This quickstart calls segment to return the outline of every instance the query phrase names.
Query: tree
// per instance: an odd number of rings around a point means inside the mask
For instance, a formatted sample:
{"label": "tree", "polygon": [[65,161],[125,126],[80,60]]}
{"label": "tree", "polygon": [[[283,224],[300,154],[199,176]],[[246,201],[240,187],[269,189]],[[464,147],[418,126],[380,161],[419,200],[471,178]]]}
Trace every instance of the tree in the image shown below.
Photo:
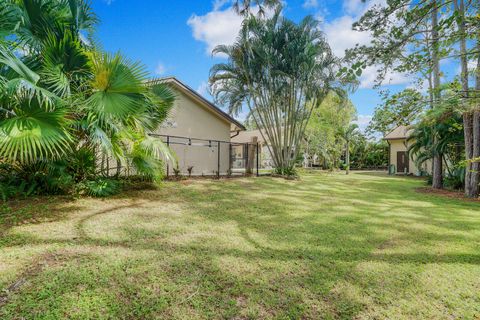
{"label": "tree", "polygon": [[300,143],[312,111],[323,101],[329,92],[334,91],[341,95],[345,94],[336,73],[339,62],[332,52],[322,33],[318,30],[318,22],[311,17],[307,17],[301,22],[297,24],[281,16],[279,8],[272,17],[265,19],[253,16],[246,17],[236,43],[230,46],[218,46],[213,52],[226,54],[228,62],[218,64],[212,67],[210,81],[215,99],[219,103],[227,105],[230,113],[238,114],[245,105],[265,139],[271,142],[269,146],[277,172],[281,174],[290,174],[294,168],[294,164],[300,149]]}
{"label": "tree", "polygon": [[[440,73],[440,59],[439,55],[440,47],[438,20],[439,10],[437,0],[432,0],[431,19],[431,36],[432,40],[431,53],[432,74],[433,80],[433,87],[431,88],[433,92],[434,105],[438,104],[441,100]],[[443,153],[437,148],[433,156],[432,187],[436,189],[443,189]],[[438,145],[440,141],[436,141],[439,137],[439,133],[434,131],[433,130],[434,144]]]}
{"label": "tree", "polygon": [[345,155],[346,173],[348,176],[350,169],[350,149],[352,140],[359,134],[358,129],[358,125],[356,124],[350,124],[350,125],[342,130],[341,135],[345,141]]}
{"label": "tree", "polygon": [[366,168],[383,168],[387,167],[389,154],[388,153],[388,144],[385,140],[375,141],[368,140],[363,134],[358,134],[352,141],[352,148],[350,156],[350,167],[359,169]]}
{"label": "tree", "polygon": [[73,163],[76,156],[87,150],[99,158],[109,156],[126,165],[133,165],[139,174],[157,177],[161,174],[161,160],[172,155],[161,141],[148,136],[148,132],[156,129],[165,118],[175,98],[172,93],[163,83],[147,83],[147,72],[141,64],[132,62],[118,54],[112,55],[101,52],[88,41],[98,20],[85,0],[58,1],[54,0],[5,0],[0,5],[0,12],[4,13],[0,20],[0,160],[14,164],[31,165],[40,161],[51,162],[62,160],[68,164]]}
{"label": "tree", "polygon": [[337,168],[340,162],[340,158],[343,151],[343,144],[341,134],[343,128],[347,127],[356,115],[356,109],[349,100],[339,96],[332,92],[328,95],[318,107],[314,109],[306,127],[304,135],[304,145],[303,150],[310,155],[316,154],[319,158],[324,168]]}
{"label": "tree", "polygon": [[[457,27],[457,31],[454,35],[454,41],[459,41],[459,56],[461,68],[460,80],[461,84],[461,88],[460,95],[462,99],[461,106],[463,113],[464,133],[466,165],[465,176],[465,196],[473,198],[478,197],[479,193],[480,173],[480,108],[477,102],[469,100],[479,93],[470,93],[469,79],[468,60],[475,56],[469,53],[467,49],[467,41],[474,39],[476,37],[476,48],[480,52],[480,26],[478,26],[478,22],[473,24],[473,36],[468,34],[466,11],[464,0],[454,0],[455,19]],[[480,90],[480,55],[477,51],[477,60],[476,75],[475,79],[476,83],[476,90]]]}
{"label": "tree", "polygon": [[[353,66],[357,71],[350,69],[350,73],[360,71],[368,65],[381,65],[378,76],[381,82],[390,71],[402,72],[412,74],[429,75],[429,87],[431,107],[435,108],[441,101],[441,83],[440,60],[448,55],[451,50],[446,44],[447,34],[444,30],[449,23],[449,18],[447,14],[439,18],[439,11],[445,12],[448,8],[448,1],[427,0],[418,2],[413,2],[406,0],[387,1],[386,6],[375,6],[364,14],[358,22],[353,25],[356,30],[371,32],[374,37],[371,45],[357,47],[346,54],[350,59],[358,60]],[[432,187],[437,188],[442,188],[443,168],[442,154],[435,154],[434,159],[433,178]]]}
{"label": "tree", "polygon": [[376,107],[371,121],[367,128],[368,133],[380,132],[384,135],[399,126],[407,126],[413,124],[419,117],[425,108],[424,95],[413,89],[408,88],[400,92],[392,95],[384,94],[382,98],[383,102],[380,106]]}
{"label": "tree", "polygon": [[449,176],[453,176],[454,168],[460,166],[463,162],[464,157],[461,156],[463,151],[463,132],[462,119],[461,115],[451,109],[444,108],[443,110],[430,110],[419,123],[413,126],[413,131],[409,138],[409,154],[415,155],[416,163],[419,167],[427,161],[433,160],[436,154],[440,154],[444,155],[443,159],[446,170]]}
{"label": "tree", "polygon": [[234,10],[239,14],[245,16],[251,14],[252,5],[258,7],[258,15],[262,17],[265,13],[265,10],[269,8],[272,9],[281,6],[282,3],[281,0],[233,0],[233,6]]}
{"label": "tree", "polygon": [[[373,33],[374,39],[371,46],[359,47],[349,52],[369,58],[353,65],[356,67],[364,67],[367,62],[379,64],[383,66],[380,78],[384,77],[387,69],[411,73],[415,76],[425,77],[429,85],[429,102],[432,109],[442,103],[442,95],[440,61],[446,58],[459,58],[461,69],[459,77],[461,86],[456,93],[463,99],[457,108],[463,112],[465,151],[468,167],[465,173],[465,195],[469,197],[478,197],[480,176],[480,105],[477,100],[477,94],[480,89],[480,27],[478,21],[478,14],[480,9],[478,1],[451,0],[429,0],[414,2],[404,0],[388,1],[385,7],[375,7],[367,12],[354,27],[360,30],[367,30]],[[433,186],[439,188],[442,184],[442,155],[438,154],[435,158]],[[469,85],[469,76],[468,63],[476,61],[475,86]]]}

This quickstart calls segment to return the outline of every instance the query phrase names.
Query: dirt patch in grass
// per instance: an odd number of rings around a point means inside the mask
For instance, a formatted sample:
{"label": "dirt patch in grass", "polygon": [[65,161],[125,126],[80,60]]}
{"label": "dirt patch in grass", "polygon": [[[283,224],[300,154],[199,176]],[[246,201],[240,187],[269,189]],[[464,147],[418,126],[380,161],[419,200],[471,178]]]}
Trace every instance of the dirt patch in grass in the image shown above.
{"label": "dirt patch in grass", "polygon": [[466,201],[471,202],[480,202],[480,198],[475,199],[467,198],[466,198],[462,192],[458,191],[449,190],[443,189],[436,189],[429,187],[421,187],[415,189],[417,192],[425,194],[430,194],[444,197],[454,199]]}

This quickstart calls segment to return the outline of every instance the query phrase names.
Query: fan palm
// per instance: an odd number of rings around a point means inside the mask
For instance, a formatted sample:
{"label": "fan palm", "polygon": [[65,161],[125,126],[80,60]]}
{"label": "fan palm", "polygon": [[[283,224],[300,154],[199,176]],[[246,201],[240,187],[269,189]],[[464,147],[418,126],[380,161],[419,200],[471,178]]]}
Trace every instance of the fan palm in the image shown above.
{"label": "fan palm", "polygon": [[277,171],[281,174],[291,171],[300,150],[299,145],[312,110],[320,104],[330,91],[334,90],[343,95],[337,76],[338,59],[333,55],[323,35],[318,29],[318,24],[312,17],[308,17],[298,24],[283,18],[279,8],[272,17],[267,19],[251,16],[245,19],[236,43],[230,46],[221,45],[215,48],[214,52],[228,56],[228,62],[218,64],[212,67],[210,81],[217,102],[227,105],[230,113],[237,114],[246,106],[257,127],[263,129],[261,132],[270,143],[269,148]]}
{"label": "fan palm", "polygon": [[[86,39],[91,37],[97,20],[86,0],[5,0],[0,5],[0,12],[6,14],[0,18],[0,159],[7,162],[29,164],[43,159],[51,161],[73,155],[81,148],[88,148],[99,157],[109,156],[126,165],[138,165],[137,172],[154,177],[158,177],[162,159],[173,159],[168,148],[163,143],[148,136],[149,132],[155,130],[165,118],[174,100],[173,93],[162,83],[147,83],[148,74],[142,65],[132,62],[118,54],[112,55],[100,52],[90,45]],[[18,49],[22,50],[20,54],[13,53]]]}

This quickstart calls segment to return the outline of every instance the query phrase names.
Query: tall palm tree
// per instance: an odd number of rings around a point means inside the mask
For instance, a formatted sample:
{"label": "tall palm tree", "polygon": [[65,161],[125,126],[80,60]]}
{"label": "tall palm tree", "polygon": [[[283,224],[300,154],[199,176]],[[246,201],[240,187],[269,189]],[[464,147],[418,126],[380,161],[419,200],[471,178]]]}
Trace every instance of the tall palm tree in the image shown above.
{"label": "tall palm tree", "polygon": [[282,4],[282,0],[233,0],[233,6],[234,10],[239,14],[245,16],[251,14],[251,10],[253,6],[257,6],[258,10],[258,15],[262,17],[265,13],[266,9],[278,7]]}
{"label": "tall palm tree", "polygon": [[92,44],[93,30],[98,20],[86,0],[6,0],[0,4],[0,12],[5,14],[0,19],[0,160],[16,163],[33,163],[40,160],[50,161],[75,155],[80,148],[87,148],[98,156],[107,155],[126,165],[133,165],[139,173],[157,177],[162,158],[172,158],[168,149],[161,141],[148,137],[148,132],[155,130],[165,118],[174,100],[173,94],[163,83],[147,83],[148,74],[142,65],[132,62],[118,54],[112,55],[99,52]]}
{"label": "tall palm tree", "polygon": [[357,124],[356,124],[351,123],[348,127],[342,129],[341,131],[341,135],[342,137],[345,141],[345,150],[346,170],[346,174],[348,175],[350,171],[350,152],[351,144],[352,140],[356,138],[359,134],[358,128],[359,128]]}
{"label": "tall palm tree", "polygon": [[213,93],[217,101],[228,106],[230,113],[237,114],[246,106],[252,118],[266,140],[270,141],[269,148],[278,174],[286,174],[293,170],[295,160],[300,150],[299,145],[312,110],[320,104],[330,91],[335,91],[343,96],[344,92],[337,76],[339,61],[333,54],[323,35],[318,28],[318,22],[311,17],[307,17],[298,24],[283,18],[278,8],[273,17],[267,19],[251,16],[246,18],[237,40],[235,44],[229,46],[221,45],[213,51],[228,56],[228,62],[218,64],[212,67],[210,81]]}

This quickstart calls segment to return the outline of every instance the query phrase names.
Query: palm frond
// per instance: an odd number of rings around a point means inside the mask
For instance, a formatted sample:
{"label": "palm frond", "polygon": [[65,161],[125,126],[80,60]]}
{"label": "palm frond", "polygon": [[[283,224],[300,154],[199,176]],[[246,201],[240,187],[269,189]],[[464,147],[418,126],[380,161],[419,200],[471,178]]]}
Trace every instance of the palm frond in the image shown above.
{"label": "palm frond", "polygon": [[113,55],[96,53],[92,55],[92,63],[91,67],[93,76],[90,86],[93,94],[86,100],[85,107],[96,112],[101,120],[111,119],[122,120],[133,114],[143,112],[145,108],[144,99],[144,95],[147,91],[144,82],[148,73],[143,66],[138,63],[133,63],[124,58],[119,54]]}
{"label": "palm frond", "polygon": [[12,69],[18,76],[31,83],[36,84],[40,78],[40,76],[25,65],[14,53],[11,49],[0,43],[0,65],[5,65]]}
{"label": "palm frond", "polygon": [[24,105],[15,111],[16,115],[0,121],[0,157],[11,162],[17,161],[23,163],[31,163],[43,158],[53,159],[57,159],[69,151],[72,138],[68,132],[68,127],[66,117],[66,110],[63,108],[57,108],[52,111],[47,111],[42,107],[33,101],[25,101]]}

